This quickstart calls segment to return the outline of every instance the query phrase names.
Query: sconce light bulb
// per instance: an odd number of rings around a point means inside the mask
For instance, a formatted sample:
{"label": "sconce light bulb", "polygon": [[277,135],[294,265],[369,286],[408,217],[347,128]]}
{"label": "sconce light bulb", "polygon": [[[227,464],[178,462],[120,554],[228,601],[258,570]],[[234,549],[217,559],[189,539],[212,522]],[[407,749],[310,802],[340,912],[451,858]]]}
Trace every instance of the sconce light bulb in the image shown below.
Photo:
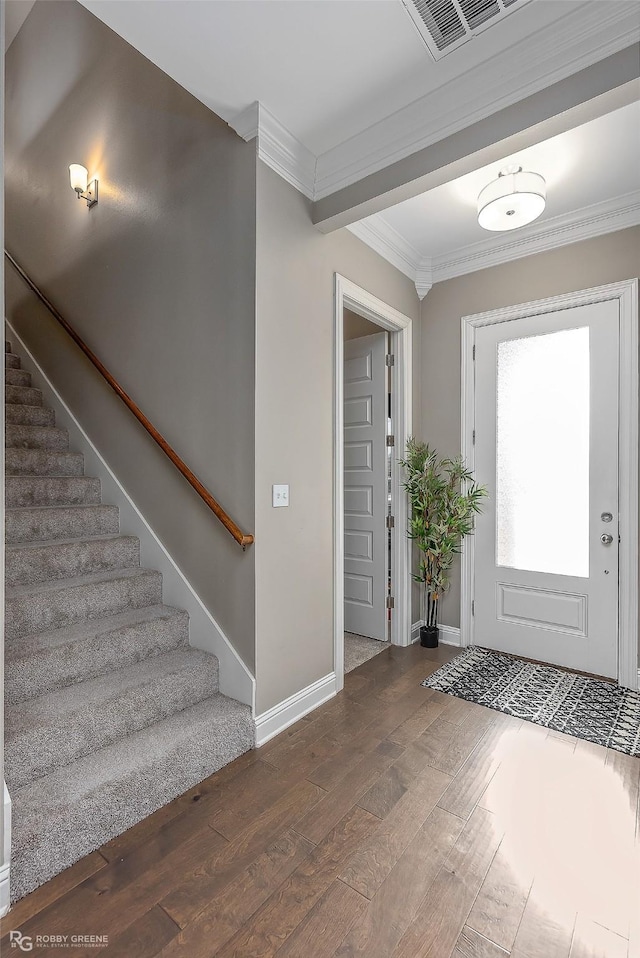
{"label": "sconce light bulb", "polygon": [[87,191],[88,173],[86,168],[79,164],[71,164],[69,168],[70,184],[72,189],[78,194],[79,199],[81,194]]}

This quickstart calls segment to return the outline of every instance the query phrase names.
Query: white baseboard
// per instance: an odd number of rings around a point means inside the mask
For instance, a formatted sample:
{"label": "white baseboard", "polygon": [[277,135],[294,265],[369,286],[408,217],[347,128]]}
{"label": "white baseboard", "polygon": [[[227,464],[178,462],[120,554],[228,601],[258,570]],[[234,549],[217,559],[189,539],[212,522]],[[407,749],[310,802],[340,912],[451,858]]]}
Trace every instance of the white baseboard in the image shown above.
{"label": "white baseboard", "polygon": [[[461,642],[460,630],[461,629],[438,623],[439,637],[439,644],[461,647]],[[419,642],[420,638],[419,632],[424,623],[422,619],[412,624],[411,630],[412,644]]]}
{"label": "white baseboard", "polygon": [[256,746],[260,746],[309,713],[334,696],[337,692],[335,672],[332,672],[305,688],[301,690],[255,718],[256,728]]}
{"label": "white baseboard", "polygon": [[11,802],[8,790],[5,782],[3,782],[3,806],[2,810],[3,818],[3,837],[2,862],[0,865],[0,918],[7,914],[10,908],[10,869],[11,847]]}
{"label": "white baseboard", "polygon": [[163,599],[166,604],[187,610],[189,617],[189,641],[192,646],[216,655],[219,661],[220,692],[254,708],[255,702],[255,679],[203,602],[91,440],[32,354],[8,321],[6,325],[10,333],[7,338],[13,341],[27,371],[31,373],[35,384],[42,390],[45,401],[56,409],[56,423],[69,431],[72,447],[84,455],[86,474],[100,478],[104,501],[119,506],[121,530],[124,534],[134,535],[140,540],[142,565],[160,571],[163,577]]}

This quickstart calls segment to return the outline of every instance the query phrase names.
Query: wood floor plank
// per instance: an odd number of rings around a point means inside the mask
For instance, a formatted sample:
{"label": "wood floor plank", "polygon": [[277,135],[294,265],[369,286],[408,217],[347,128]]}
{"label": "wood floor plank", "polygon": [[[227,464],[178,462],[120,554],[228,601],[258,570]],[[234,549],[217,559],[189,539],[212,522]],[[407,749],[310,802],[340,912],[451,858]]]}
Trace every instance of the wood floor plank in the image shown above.
{"label": "wood floor plank", "polygon": [[[86,954],[99,954],[107,958],[154,958],[179,932],[179,928],[159,906],[155,906],[138,919],[121,934],[114,939],[110,940],[107,948],[95,948],[86,950]],[[83,953],[74,947],[73,954]]]}
{"label": "wood floor plank", "polygon": [[570,952],[570,958],[627,958],[629,951],[629,941],[591,920],[587,916],[578,915],[573,935]]}
{"label": "wood floor plank", "polygon": [[479,744],[454,778],[449,788],[440,801],[440,806],[462,818],[468,818],[499,767],[504,752],[513,746],[517,730],[501,725],[489,729]]}
{"label": "wood floor plank", "polygon": [[429,727],[406,748],[401,763],[404,768],[419,774],[426,765],[435,766],[440,759],[445,754],[449,744],[457,730],[456,726],[444,720],[440,714]]}
{"label": "wood floor plank", "polygon": [[181,928],[185,927],[214,897],[275,840],[278,835],[289,829],[300,816],[314,807],[321,796],[325,794],[318,786],[303,780],[290,789],[274,804],[233,837],[228,843],[220,847],[218,854],[210,857],[205,867],[190,870],[175,879],[174,886],[168,894],[161,899],[162,906]]}
{"label": "wood floor plank", "polygon": [[486,728],[481,724],[472,724],[468,725],[464,724],[458,727],[449,741],[446,751],[431,763],[434,767],[452,776],[457,774],[486,733]]}
{"label": "wood floor plank", "polygon": [[449,958],[455,947],[477,894],[483,882],[502,837],[499,824],[491,814],[478,807],[471,815],[449,857],[436,876],[420,906],[417,916],[404,934],[397,948],[393,953],[394,958]]}
{"label": "wood floor plank", "polygon": [[514,943],[512,953],[532,958],[568,958],[570,951],[576,917],[575,909],[560,900],[553,903],[546,901],[546,896],[538,897],[535,880],[532,887]]}
{"label": "wood floor plank", "polygon": [[52,904],[66,895],[88,878],[94,875],[107,865],[107,860],[97,851],[84,857],[21,900],[13,905],[9,914],[0,920],[0,940],[6,937],[10,930],[21,930],[26,923]]}
{"label": "wood floor plank", "polygon": [[436,807],[393,867],[388,872],[362,916],[357,920],[336,953],[336,958],[388,958],[392,954],[404,932],[413,919],[424,898],[458,838],[463,825],[461,821]]}
{"label": "wood floor plank", "polygon": [[387,768],[402,751],[401,747],[389,742],[382,742],[379,746],[361,760],[338,784],[335,788],[325,794],[311,811],[302,816],[295,826],[299,832],[314,843],[320,842]]}
{"label": "wood floor plank", "polygon": [[106,934],[110,936],[120,934],[158,902],[174,885],[176,875],[205,866],[208,859],[215,858],[227,841],[207,825],[195,829],[190,836],[181,821],[178,828],[172,820],[154,838],[123,860],[110,863],[67,895],[53,903],[25,924],[24,931],[28,935],[47,934]]}
{"label": "wood floor plank", "polygon": [[468,925],[482,936],[491,940],[508,952],[512,948],[528,897],[533,877],[528,871],[524,875],[522,867],[514,871],[514,857],[510,856],[503,841],[492,862],[467,921]]}
{"label": "wood floor plank", "polygon": [[339,872],[351,856],[379,823],[377,819],[358,807],[354,807],[257,911],[238,934],[234,935],[218,953],[218,958],[271,958],[303,920],[316,903],[338,877]]}
{"label": "wood floor plank", "polygon": [[472,715],[476,714],[474,704],[467,701],[461,698],[446,694],[448,701],[443,711],[442,716],[445,721],[455,725],[463,725]]}
{"label": "wood floor plank", "polygon": [[410,787],[415,778],[413,774],[407,773],[399,766],[393,764],[379,776],[377,780],[359,800],[358,805],[380,818],[385,818]]}
{"label": "wood floor plank", "polygon": [[347,743],[342,746],[323,762],[307,773],[306,777],[326,790],[330,790],[336,786],[340,780],[344,778],[353,767],[380,744],[382,737],[375,727],[369,726]]}
{"label": "wood floor plank", "polygon": [[441,703],[433,702],[431,696],[424,704],[387,735],[388,739],[406,747],[426,731],[441,714],[445,706]]}
{"label": "wood floor plank", "polygon": [[[425,821],[429,820],[438,800],[450,783],[450,777],[436,770],[428,769],[396,805],[371,838],[353,857],[341,875],[342,879],[367,898],[372,898],[411,842],[415,839]],[[433,816],[436,823],[448,826],[452,817],[447,813],[440,814]],[[456,818],[455,823],[462,827],[460,820]],[[431,832],[432,824],[427,827],[427,833]]]}
{"label": "wood floor plank", "polygon": [[493,942],[479,934],[473,929],[465,925],[459,938],[453,953],[452,958],[508,958],[509,952],[500,947]]}
{"label": "wood floor plank", "polygon": [[125,858],[152,838],[171,822],[182,817],[194,824],[214,815],[216,809],[225,806],[230,795],[242,792],[250,795],[253,789],[261,790],[269,782],[273,781],[275,777],[273,768],[259,759],[254,751],[245,754],[251,757],[242,762],[243,756],[231,764],[235,767],[231,773],[231,765],[209,777],[184,794],[135,825],[122,834],[101,846],[100,852],[110,862]]}
{"label": "wood floor plank", "polygon": [[242,757],[18,903],[0,925],[1,945],[8,949],[7,932],[17,925],[23,934],[107,934],[111,939],[104,958],[266,958],[505,958],[640,958],[640,760],[481,707],[420,686],[420,680],[456,655],[456,649],[410,647],[388,649],[346,678],[345,691],[256,751]]}
{"label": "wood floor plank", "polygon": [[234,935],[238,933],[249,919],[290,876],[315,847],[292,829],[288,829],[230,883],[214,896],[209,896],[207,903],[176,937],[160,952],[161,958],[208,958],[218,952]]}
{"label": "wood floor plank", "polygon": [[277,952],[279,958],[332,958],[341,942],[367,906],[367,901],[350,887],[336,880]]}

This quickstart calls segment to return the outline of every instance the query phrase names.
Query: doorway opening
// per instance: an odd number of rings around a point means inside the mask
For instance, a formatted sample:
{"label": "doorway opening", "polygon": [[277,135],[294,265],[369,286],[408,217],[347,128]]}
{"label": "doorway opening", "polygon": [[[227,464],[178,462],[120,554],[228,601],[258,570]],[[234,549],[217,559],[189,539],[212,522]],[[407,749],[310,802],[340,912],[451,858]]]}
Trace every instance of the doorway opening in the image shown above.
{"label": "doorway opening", "polygon": [[337,688],[342,688],[344,672],[374,656],[388,644],[410,645],[410,543],[406,536],[407,512],[398,463],[411,430],[411,320],[336,273],[335,279],[334,366],[334,656]]}
{"label": "doorway opening", "polygon": [[462,452],[477,480],[489,488],[488,506],[476,521],[475,535],[464,541],[462,566],[461,645],[478,645],[583,672],[609,677],[629,688],[638,688],[638,367],[637,281],[633,280],[467,317],[462,319]]}

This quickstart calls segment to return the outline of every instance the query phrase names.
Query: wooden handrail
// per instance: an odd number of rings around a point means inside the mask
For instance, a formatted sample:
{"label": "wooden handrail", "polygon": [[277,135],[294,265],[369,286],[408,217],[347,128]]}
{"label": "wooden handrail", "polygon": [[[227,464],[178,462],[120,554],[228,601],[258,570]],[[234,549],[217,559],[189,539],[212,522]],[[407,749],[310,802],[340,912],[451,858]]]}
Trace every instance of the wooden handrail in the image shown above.
{"label": "wooden handrail", "polygon": [[253,535],[243,533],[240,529],[154,426],[73,328],[47,298],[9,252],[5,249],[5,256],[26,283],[56,320],[69,335],[110,386],[189,483],[228,531],[243,549],[254,542]]}

